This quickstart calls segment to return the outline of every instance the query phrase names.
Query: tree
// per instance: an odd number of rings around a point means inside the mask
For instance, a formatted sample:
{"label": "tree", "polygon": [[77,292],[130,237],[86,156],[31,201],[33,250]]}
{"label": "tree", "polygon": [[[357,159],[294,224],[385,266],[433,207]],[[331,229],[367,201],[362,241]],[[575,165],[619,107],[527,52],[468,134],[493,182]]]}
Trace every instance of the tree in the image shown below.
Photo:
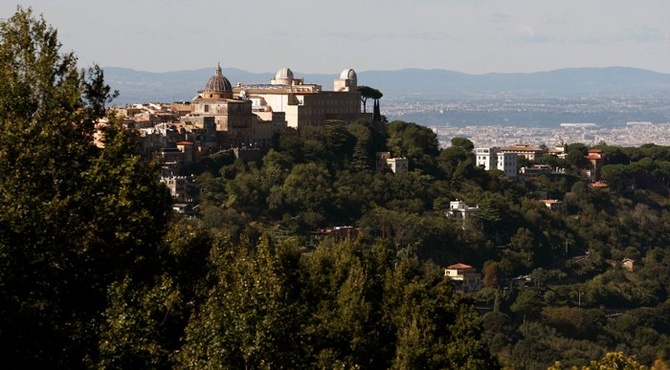
{"label": "tree", "polygon": [[483,275],[484,277],[483,282],[485,287],[493,288],[497,288],[499,283],[499,267],[497,262],[493,261],[485,261],[483,268]]}
{"label": "tree", "polygon": [[518,253],[521,259],[526,267],[530,267],[532,265],[534,258],[534,247],[536,243],[534,235],[529,229],[523,227],[518,229],[514,235],[510,239],[509,247],[512,252]]}
{"label": "tree", "polygon": [[461,302],[454,301],[449,281],[442,276],[436,266],[428,264],[422,266],[412,252],[400,254],[397,266],[389,278],[387,290],[396,301],[394,310],[390,307],[397,330],[396,354],[391,369],[493,369],[501,367],[481,342],[481,326],[479,316],[473,308]]}
{"label": "tree", "polygon": [[374,144],[375,136],[372,126],[359,123],[353,123],[347,126],[347,129],[356,140],[353,149],[351,166],[354,171],[359,172],[369,172],[375,168],[375,161],[376,149]]}
{"label": "tree", "polygon": [[257,245],[245,237],[238,245],[224,235],[218,235],[209,258],[209,277],[203,290],[202,305],[196,308],[185,331],[184,345],[176,357],[182,368],[224,368],[247,369],[292,368],[307,368],[309,346],[299,325],[305,322],[299,288],[294,285],[298,282],[292,274],[296,274],[300,255],[291,245],[272,246],[267,236],[263,236]]}
{"label": "tree", "polygon": [[546,283],[548,279],[548,275],[547,271],[540,267],[535,269],[531,271],[530,278],[532,282],[535,286],[537,288],[544,288]]}
{"label": "tree", "polygon": [[482,325],[483,329],[482,340],[487,346],[491,352],[499,358],[501,358],[500,353],[504,351],[509,352],[515,336],[516,325],[508,315],[494,310],[494,311],[487,313],[482,316]]}
{"label": "tree", "polygon": [[322,163],[328,167],[331,172],[344,167],[344,163],[350,159],[354,151],[354,147],[356,143],[356,137],[349,131],[347,127],[341,124],[326,124],[318,126],[309,126],[300,130],[300,135],[303,140],[303,149],[304,157],[306,162]]}
{"label": "tree", "polygon": [[[642,370],[647,369],[647,367],[639,363],[630,357],[626,357],[622,352],[609,352],[604,357],[599,360],[593,360],[586,366],[582,366],[580,370],[618,369],[625,370]],[[556,362],[549,370],[560,370],[564,369],[560,362]],[[662,362],[657,365],[662,367]]]}
{"label": "tree", "polygon": [[347,225],[353,225],[360,219],[361,215],[367,213],[372,206],[372,201],[375,195],[373,191],[370,187],[370,184],[373,180],[373,174],[364,171],[351,173],[346,171],[339,174],[333,184],[333,197],[332,204],[335,208],[335,215],[337,215],[337,221]]}
{"label": "tree", "polygon": [[369,236],[371,238],[379,237],[392,241],[394,245],[401,245],[418,244],[422,242],[422,237],[426,235],[427,231],[418,215],[408,212],[390,210],[379,207],[372,210],[360,220],[361,226]]}
{"label": "tree", "polygon": [[377,89],[367,86],[359,86],[358,89],[361,95],[361,100],[363,104],[364,112],[366,114],[366,106],[367,100],[371,98],[375,101],[375,107],[377,107],[378,100],[382,98],[383,94]]}
{"label": "tree", "polygon": [[68,368],[96,367],[102,312],[106,309],[108,288],[126,279],[149,284],[159,269],[161,255],[158,251],[162,234],[171,214],[169,192],[157,179],[157,168],[143,165],[134,154],[136,137],[113,118],[105,130],[104,150],[93,145],[94,124],[105,112],[105,106],[115,95],[105,83],[102,70],[95,66],[86,71],[78,70],[74,53],[61,53],[56,31],[41,17],[34,17],[32,10],[19,7],[13,16],[0,22],[0,178],[0,266],[0,354],[0,360],[35,367]]}
{"label": "tree", "polygon": [[[374,97],[373,121],[376,122],[381,122],[382,118],[380,110],[380,103],[379,101],[383,95],[380,91],[377,95],[376,93]],[[385,118],[384,121],[386,121]]]}
{"label": "tree", "polygon": [[282,185],[273,187],[267,200],[270,211],[277,215],[289,218],[300,223],[294,227],[306,227],[310,230],[322,225],[333,210],[332,200],[333,196],[332,184],[327,170],[324,165],[311,162],[305,164],[298,164],[288,173]]}
{"label": "tree", "polygon": [[475,161],[473,152],[474,144],[469,139],[455,137],[451,139],[451,146],[445,149],[441,150],[438,159],[438,164],[440,168],[446,175],[454,180],[457,178],[467,174],[474,166]]}
{"label": "tree", "polygon": [[611,189],[619,192],[623,192],[630,186],[634,184],[635,180],[635,174],[631,166],[623,164],[609,164],[602,167],[601,174],[602,180],[606,182]]}
{"label": "tree", "polygon": [[394,121],[388,124],[388,132],[387,147],[391,151],[392,155],[398,157],[403,156],[407,158],[411,166],[429,173],[435,173],[435,157],[440,153],[437,135],[430,129],[412,122]]}
{"label": "tree", "polygon": [[469,153],[470,152],[474,149],[474,145],[470,139],[459,137],[455,137],[450,140],[452,146],[460,148],[464,151]]}
{"label": "tree", "polygon": [[538,313],[541,309],[542,305],[541,298],[536,290],[528,289],[523,289],[518,295],[516,299],[510,308],[512,312],[522,315],[524,323],[527,318],[532,316]]}
{"label": "tree", "polygon": [[497,235],[499,225],[504,218],[504,214],[501,209],[501,200],[498,195],[490,192],[483,193],[478,205],[480,209],[479,216],[483,223],[484,230],[488,232],[492,235]]}
{"label": "tree", "polygon": [[322,243],[300,261],[304,287],[305,302],[310,308],[310,317],[305,328],[318,368],[388,368],[393,352],[394,333],[390,324],[386,322],[388,312],[383,307],[384,282],[386,274],[393,262],[393,250],[384,245],[366,246],[358,240],[347,240],[333,243]]}
{"label": "tree", "polygon": [[561,335],[570,338],[595,340],[599,335],[603,335],[601,328],[606,324],[606,320],[604,312],[598,309],[585,309],[577,307],[570,307],[565,306],[561,307],[545,307],[542,311],[542,322],[549,326],[553,326]]}
{"label": "tree", "polygon": [[585,157],[587,153],[588,149],[584,144],[580,143],[574,143],[569,145],[566,149],[566,161],[569,165],[574,167],[583,169],[588,167],[589,163]]}

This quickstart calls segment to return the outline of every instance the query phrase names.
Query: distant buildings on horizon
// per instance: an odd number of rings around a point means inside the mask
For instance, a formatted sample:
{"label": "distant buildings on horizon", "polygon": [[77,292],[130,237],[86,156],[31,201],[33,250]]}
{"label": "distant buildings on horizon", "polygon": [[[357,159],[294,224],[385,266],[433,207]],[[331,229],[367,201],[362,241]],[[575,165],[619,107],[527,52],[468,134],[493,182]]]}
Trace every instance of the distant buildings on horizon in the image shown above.
{"label": "distant buildings on horizon", "polygon": [[645,144],[670,145],[670,123],[654,123],[646,121],[629,121],[625,126],[617,127],[585,126],[539,127],[512,126],[508,125],[473,125],[460,127],[450,126],[429,126],[437,134],[441,147],[449,147],[451,138],[458,137],[467,138],[479,147],[500,146],[509,146],[520,142],[538,146],[542,145],[554,146],[562,142],[569,143],[582,143],[588,146],[603,144],[626,147],[638,147]]}

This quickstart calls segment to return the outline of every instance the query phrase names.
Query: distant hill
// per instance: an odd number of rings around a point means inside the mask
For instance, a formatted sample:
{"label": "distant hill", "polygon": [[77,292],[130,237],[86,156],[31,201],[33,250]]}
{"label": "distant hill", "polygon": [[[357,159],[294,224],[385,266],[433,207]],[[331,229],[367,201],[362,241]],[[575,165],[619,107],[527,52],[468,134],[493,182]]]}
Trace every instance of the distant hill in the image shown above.
{"label": "distant hill", "polygon": [[[208,80],[214,73],[214,68],[157,73],[138,71],[126,68],[110,67],[104,67],[105,81],[114,89],[118,90],[120,94],[113,104],[123,104],[133,102],[166,102],[191,100],[198,91],[202,89]],[[227,67],[222,73],[234,84],[240,82],[261,82],[268,81],[275,73],[265,73],[257,74]]]}
{"label": "distant hill", "polygon": [[[416,94],[429,94],[458,96],[466,94],[505,93],[522,96],[551,95],[616,95],[625,94],[670,93],[670,75],[641,69],[622,67],[610,67],[606,68],[572,68],[530,73],[493,73],[477,75],[444,70],[406,69],[391,71],[358,71],[359,84],[371,86],[380,89],[386,96]],[[125,68],[111,67],[104,67],[105,78],[112,88],[120,91],[120,96],[115,100],[114,104],[123,104],[132,102],[162,101],[160,102],[190,100],[201,89],[214,72],[214,68],[159,73],[145,72]],[[233,85],[239,82],[252,83],[268,83],[275,72],[255,73],[233,68],[224,68],[223,73]],[[304,77],[305,82],[321,84],[326,90],[332,89],[333,80],[339,77],[339,73],[329,74],[304,74],[294,70],[296,77]]]}
{"label": "distant hill", "polygon": [[475,75],[443,70],[406,69],[397,71],[372,71],[360,73],[359,78],[363,84],[377,87],[383,91],[396,92],[448,94],[504,92],[523,95],[551,94],[562,95],[582,95],[586,94],[605,95],[628,93],[634,94],[670,92],[670,74],[664,74],[642,69],[623,67],[610,67],[606,68],[572,68],[530,73],[494,73]]}

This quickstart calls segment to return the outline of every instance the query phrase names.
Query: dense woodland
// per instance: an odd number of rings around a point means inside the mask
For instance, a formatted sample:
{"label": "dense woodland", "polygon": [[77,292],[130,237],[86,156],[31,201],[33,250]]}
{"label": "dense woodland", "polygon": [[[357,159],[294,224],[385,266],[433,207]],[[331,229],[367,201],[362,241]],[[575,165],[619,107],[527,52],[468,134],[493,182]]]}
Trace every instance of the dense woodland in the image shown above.
{"label": "dense woodland", "polygon": [[[114,96],[98,66],[79,71],[74,54],[61,52],[56,31],[29,9],[18,8],[16,15],[0,22],[0,319],[0,362],[40,368],[369,369],[538,369],[615,364],[664,368],[663,360],[670,352],[670,203],[670,148],[650,144],[635,149],[600,145],[608,160],[601,173],[609,188],[591,188],[585,175],[587,146],[571,143],[565,160],[547,155],[537,162],[566,169],[565,175],[516,180],[474,166],[473,142],[456,137],[443,149],[431,129],[410,122],[337,122],[281,132],[261,161],[245,163],[224,152],[182,170],[195,176],[200,204],[200,216],[188,220],[173,213],[168,190],[158,182],[158,163],[142,163],[134,153],[138,137],[115,120],[106,128],[104,150],[92,145],[94,125]],[[444,275],[443,266],[464,262],[483,272],[484,290],[465,295]],[[461,225],[444,216],[450,200],[461,199],[481,209],[478,220]],[[375,154],[381,150],[410,159],[410,172],[397,174],[375,170]],[[316,237],[315,229],[349,224],[362,230],[356,238]],[[535,196],[540,190],[565,203],[563,211],[551,211]],[[530,275],[530,283],[522,287],[511,282],[517,275]],[[620,267],[623,257],[636,261],[633,272]]]}

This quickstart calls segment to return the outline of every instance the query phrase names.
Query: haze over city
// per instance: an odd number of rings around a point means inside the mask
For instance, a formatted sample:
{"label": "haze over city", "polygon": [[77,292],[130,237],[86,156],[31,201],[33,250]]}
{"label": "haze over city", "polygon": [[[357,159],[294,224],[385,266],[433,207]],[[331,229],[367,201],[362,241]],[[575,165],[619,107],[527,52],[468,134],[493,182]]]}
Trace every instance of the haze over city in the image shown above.
{"label": "haze over city", "polygon": [[[284,65],[303,73],[328,73],[350,67],[360,71],[412,68],[443,69],[476,74],[495,72],[535,72],[571,67],[625,66],[670,73],[670,10],[666,0],[581,1],[573,0],[556,2],[524,0],[422,1],[319,1],[291,0],[283,1],[223,2],[207,0],[85,1],[30,0],[21,2],[22,7],[31,7],[36,14],[42,14],[58,31],[64,50],[74,51],[83,67],[95,62],[103,67],[112,66],[155,72],[197,69],[217,64],[257,72],[271,72]],[[0,5],[0,18],[5,19],[16,10],[16,2],[4,1]]]}

